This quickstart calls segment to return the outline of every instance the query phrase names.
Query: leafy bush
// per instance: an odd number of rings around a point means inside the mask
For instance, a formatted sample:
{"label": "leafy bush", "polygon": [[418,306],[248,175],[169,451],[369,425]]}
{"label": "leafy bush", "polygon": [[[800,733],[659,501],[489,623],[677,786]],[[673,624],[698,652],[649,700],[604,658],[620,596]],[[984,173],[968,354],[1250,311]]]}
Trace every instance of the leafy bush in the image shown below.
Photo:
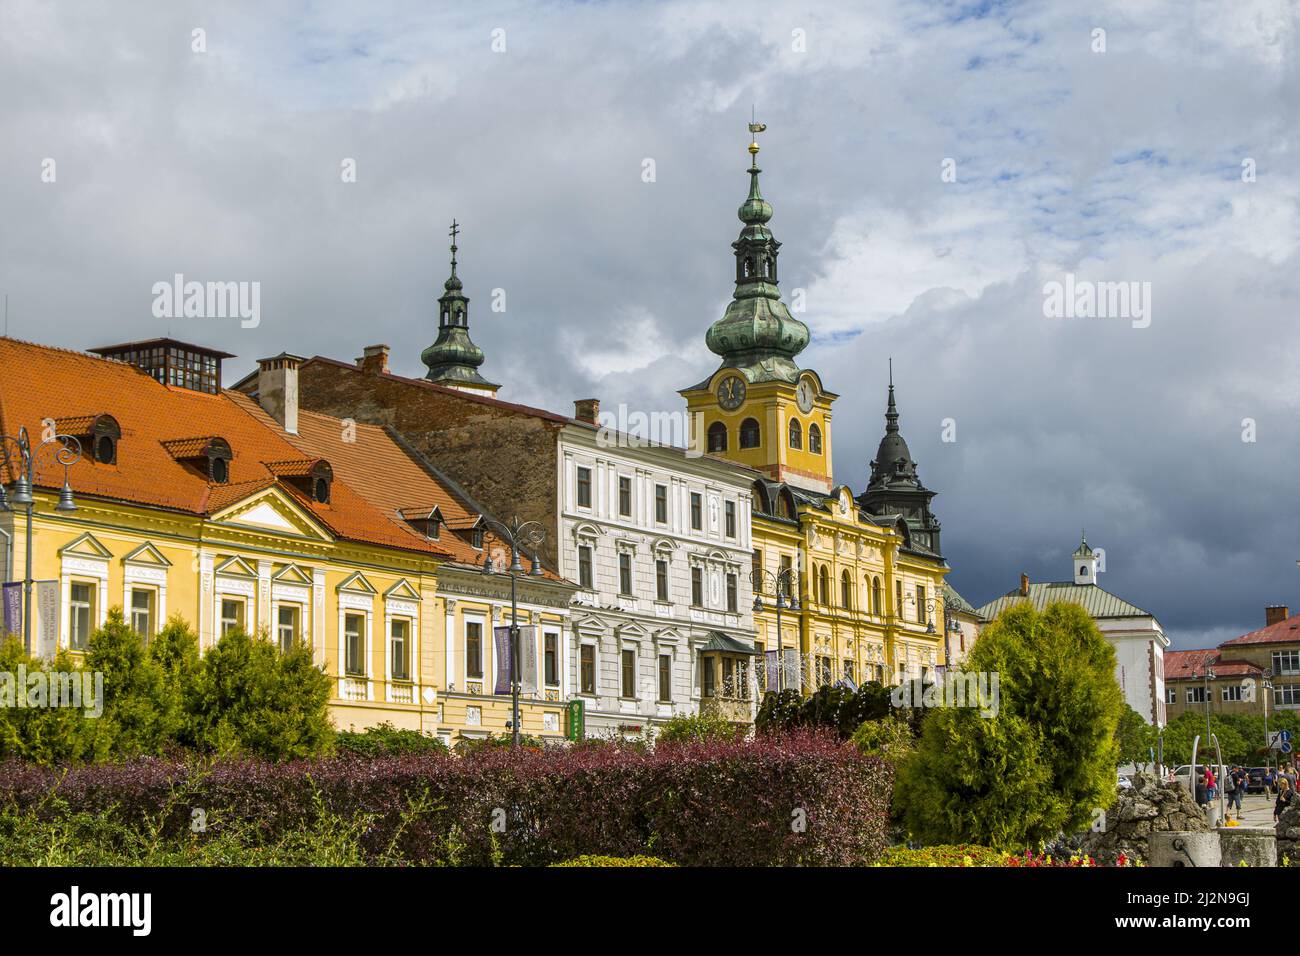
{"label": "leafy bush", "polygon": [[[797,729],[826,729],[834,731],[841,739],[849,739],[865,721],[878,720],[892,714],[908,721],[914,733],[918,732],[924,712],[921,708],[894,708],[892,702],[892,690],[878,682],[873,681],[862,684],[855,692],[836,685],[823,685],[807,697],[792,689],[766,693],[756,717],[755,727],[758,733],[784,733]],[[920,699],[919,694],[910,699]]]}
{"label": "leafy bush", "polygon": [[202,751],[221,753],[242,752],[276,760],[310,757],[327,749],[335,733],[326,709],[332,682],[313,662],[310,648],[300,645],[285,653],[264,636],[253,637],[238,629],[225,633],[202,659],[186,701],[190,724],[189,740]]}
{"label": "leafy bush", "polygon": [[[534,750],[486,748],[470,760],[435,753],[274,763],[243,758],[218,760],[208,765],[156,759],[76,767],[63,772],[17,761],[0,766],[0,817],[53,824],[68,820],[68,807],[119,829],[119,842],[130,836],[166,842],[232,840],[240,846],[277,847],[325,819],[355,824],[360,857],[367,861],[447,865],[545,865],[588,855],[632,857],[648,854],[683,865],[853,865],[873,862],[885,847],[891,769],[824,735],[801,734],[761,740],[687,743],[643,753],[617,747]],[[189,832],[196,808],[206,817],[206,831],[194,837]],[[0,838],[0,864],[13,851]]]}
{"label": "leafy bush", "polygon": [[[461,756],[466,756],[494,750],[508,750],[513,748],[513,735],[509,731],[498,734],[489,734],[483,737],[460,737],[452,747],[454,753]],[[546,745],[542,739],[521,732],[519,745],[520,749],[526,749],[536,751],[542,750]]]}
{"label": "leafy bush", "polygon": [[360,732],[340,731],[335,736],[335,749],[339,754],[366,757],[373,757],[413,753],[448,753],[448,747],[437,738],[413,729],[399,729],[390,722],[384,722]]}
{"label": "leafy bush", "polygon": [[180,683],[183,663],[175,630],[179,619],[169,623],[170,632],[166,638],[169,669],[146,650],[144,639],[127,624],[119,607],[109,609],[105,624],[90,635],[85,656],[85,670],[103,673],[104,707],[97,731],[107,737],[106,744],[114,757],[157,755],[183,735],[186,719]]}
{"label": "leafy bush", "polygon": [[64,707],[17,707],[18,675],[52,671],[81,675],[85,670],[75,664],[68,654],[61,652],[53,662],[46,662],[26,654],[21,639],[11,637],[0,643],[0,672],[14,675],[14,685],[10,691],[16,698],[0,707],[0,759],[20,759],[49,764],[102,758],[108,751],[108,737],[100,734],[98,721],[86,719],[82,710]]}
{"label": "leafy bush", "polygon": [[676,864],[665,861],[655,857],[642,855],[631,857],[621,857],[586,855],[575,859],[559,863],[550,864],[551,867],[630,867],[644,868],[676,867]]}
{"label": "leafy bush", "polygon": [[659,729],[655,737],[656,744],[671,744],[692,741],[715,740],[731,740],[744,735],[742,729],[721,715],[695,714],[697,715],[679,715],[672,718]]}
{"label": "leafy bush", "polygon": [[910,725],[906,720],[893,716],[863,722],[849,741],[863,754],[887,760],[896,766],[908,757],[915,751],[916,740]]}
{"label": "leafy bush", "polygon": [[1123,698],[1114,676],[1115,654],[1086,612],[1077,605],[1057,602],[1040,614],[1027,604],[1003,612],[974,645],[966,670],[1000,675],[1000,708],[994,717],[984,717],[978,708],[935,708],[926,719],[917,752],[901,766],[895,799],[912,834],[925,843],[977,843],[1002,848],[1033,846],[1062,832],[1075,833],[1091,821],[1093,809],[1112,803],[1117,750],[1115,734]]}
{"label": "leafy bush", "polygon": [[1009,855],[1005,852],[974,844],[942,845],[913,849],[903,846],[889,847],[876,865],[886,867],[1002,867]]}

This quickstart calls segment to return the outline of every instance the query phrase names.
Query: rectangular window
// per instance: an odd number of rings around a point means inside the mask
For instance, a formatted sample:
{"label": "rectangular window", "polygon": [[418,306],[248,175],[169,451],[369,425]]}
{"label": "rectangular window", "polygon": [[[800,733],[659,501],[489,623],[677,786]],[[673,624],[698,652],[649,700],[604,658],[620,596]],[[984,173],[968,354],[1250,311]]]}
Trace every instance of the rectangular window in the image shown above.
{"label": "rectangular window", "polygon": [[903,584],[901,580],[896,580],[896,595],[895,593],[896,603],[894,614],[895,618],[900,621],[903,619]]}
{"label": "rectangular window", "polygon": [[702,677],[702,686],[703,696],[708,697],[715,696],[715,692],[716,672],[714,660],[710,657],[701,657]]}
{"label": "rectangular window", "polygon": [[816,659],[817,673],[817,683],[819,686],[831,683],[832,668],[831,661],[829,657],[819,655]]}
{"label": "rectangular window", "polygon": [[727,611],[734,613],[738,611],[738,587],[737,576],[733,573],[726,574],[726,591]]}
{"label": "rectangular window", "polygon": [[632,514],[632,478],[621,476],[618,479],[619,509],[619,515],[629,518]]}
{"label": "rectangular window", "polygon": [[690,514],[691,528],[694,530],[702,530],[702,496],[698,493],[691,493],[690,498]]}
{"label": "rectangular window", "polygon": [[697,566],[691,568],[691,584],[692,604],[695,606],[703,606],[703,590],[702,569]]}
{"label": "rectangular window", "polygon": [[632,596],[633,592],[632,587],[632,559],[630,554],[625,552],[619,554],[620,593],[625,596]]}
{"label": "rectangular window", "polygon": [[1240,702],[1242,699],[1242,687],[1239,685],[1233,685],[1222,688],[1221,699],[1226,702]]}
{"label": "rectangular window", "polygon": [[1201,687],[1189,688],[1187,691],[1187,703],[1205,703],[1206,699],[1206,689],[1202,685]]}
{"label": "rectangular window", "polygon": [[656,485],[655,490],[655,519],[657,523],[664,524],[668,523],[668,490],[666,485]]}
{"label": "rectangular window", "polygon": [[917,621],[920,623],[926,623],[928,619],[928,610],[926,606],[926,588],[921,585],[917,585],[916,589],[917,609]]}
{"label": "rectangular window", "polygon": [[1175,704],[1177,701],[1177,689],[1174,687],[1168,687],[1166,690],[1166,704]]}
{"label": "rectangular window", "polygon": [[580,651],[580,679],[581,693],[588,694],[596,694],[596,680],[595,645],[583,644]]}
{"label": "rectangular window", "polygon": [[669,589],[668,562],[664,559],[656,559],[656,594],[657,600],[664,602],[669,601]]}
{"label": "rectangular window", "polygon": [[725,535],[729,538],[736,538],[736,517],[735,502],[731,501],[727,501],[724,506],[725,526]]}
{"label": "rectangular window", "polygon": [[749,665],[747,661],[742,659],[736,663],[737,696],[743,700],[749,700],[750,696],[750,690],[748,681],[749,675]]}
{"label": "rectangular window", "polygon": [[474,678],[481,679],[483,675],[483,625],[478,622],[466,622],[466,650],[465,665],[467,678]]}
{"label": "rectangular window", "polygon": [[855,668],[855,662],[851,660],[844,660],[843,665],[843,674],[844,678],[855,683],[856,685]]}
{"label": "rectangular window", "polygon": [[70,615],[70,649],[82,652],[87,649],[94,619],[94,602],[96,586],[92,584],[73,582],[71,586]]}
{"label": "rectangular window", "polygon": [[579,466],[577,469],[577,506],[585,508],[591,508],[591,472],[589,468]]}
{"label": "rectangular window", "polygon": [[[752,560],[752,568],[755,573],[763,569],[763,550],[754,548]],[[754,590],[760,594],[764,593],[764,587],[761,574],[756,574],[753,576],[754,584]]]}
{"label": "rectangular window", "polygon": [[235,598],[222,598],[221,603],[221,609],[220,632],[222,636],[232,631],[244,629],[245,602],[241,599]]}
{"label": "rectangular window", "polygon": [[155,591],[148,589],[133,589],[131,593],[131,604],[130,617],[132,630],[147,640],[153,633]]}
{"label": "rectangular window", "polygon": [[545,633],[544,638],[544,682],[549,687],[554,687],[559,685],[558,635],[554,633]]}
{"label": "rectangular window", "polygon": [[392,679],[396,681],[410,681],[410,622],[404,619],[391,621],[391,669]]}
{"label": "rectangular window", "polygon": [[625,649],[622,653],[622,696],[626,698],[632,698],[636,696],[636,651]]}
{"label": "rectangular window", "polygon": [[1300,649],[1272,652],[1272,667],[1275,675],[1289,675],[1300,674]]}
{"label": "rectangular window", "polygon": [[1275,705],[1289,705],[1300,704],[1300,684],[1284,684],[1275,686],[1274,691],[1274,701]]}
{"label": "rectangular window", "polygon": [[283,605],[278,608],[277,615],[277,640],[281,651],[286,653],[292,650],[298,640],[300,611],[297,606]]}
{"label": "rectangular window", "polygon": [[672,699],[671,682],[671,668],[672,660],[671,655],[663,654],[659,658],[659,701],[665,703],[671,703]]}
{"label": "rectangular window", "polygon": [[345,668],[347,675],[364,676],[366,672],[364,656],[364,615],[358,614],[346,614],[344,623],[345,641]]}
{"label": "rectangular window", "polygon": [[778,591],[788,597],[794,595],[797,590],[797,583],[792,568],[792,558],[788,555],[780,557],[780,572],[778,578]]}
{"label": "rectangular window", "polygon": [[585,589],[593,589],[592,548],[587,545],[581,545],[578,549],[579,579],[580,586]]}

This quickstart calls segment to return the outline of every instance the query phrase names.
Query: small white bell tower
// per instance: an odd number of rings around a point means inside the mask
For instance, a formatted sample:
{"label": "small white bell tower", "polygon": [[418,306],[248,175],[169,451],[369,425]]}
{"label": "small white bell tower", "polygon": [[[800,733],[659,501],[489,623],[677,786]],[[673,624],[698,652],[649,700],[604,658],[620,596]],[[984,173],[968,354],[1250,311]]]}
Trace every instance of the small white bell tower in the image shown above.
{"label": "small white bell tower", "polygon": [[1096,579],[1098,560],[1096,552],[1086,543],[1086,532],[1081,535],[1081,542],[1079,547],[1073,554],[1073,577],[1074,583],[1079,585],[1096,584]]}

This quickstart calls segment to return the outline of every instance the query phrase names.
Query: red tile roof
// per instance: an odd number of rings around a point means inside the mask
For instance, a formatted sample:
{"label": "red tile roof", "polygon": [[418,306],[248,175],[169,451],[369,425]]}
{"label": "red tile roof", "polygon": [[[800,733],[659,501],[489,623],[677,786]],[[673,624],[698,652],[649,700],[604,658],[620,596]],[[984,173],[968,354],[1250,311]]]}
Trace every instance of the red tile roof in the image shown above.
{"label": "red tile roof", "polygon": [[1228,660],[1221,659],[1220,652],[1217,648],[1180,651],[1166,651],[1164,655],[1164,680],[1192,679],[1194,675],[1203,679],[1207,666],[1213,669],[1217,677],[1258,675],[1262,672],[1259,667],[1246,661]]}
{"label": "red tile roof", "polygon": [[[342,538],[438,555],[448,553],[395,517],[388,517],[351,489],[346,479],[332,483],[330,503],[315,502],[287,482],[278,482],[266,463],[302,462],[305,454],[236,403],[233,392],[210,394],[164,385],[134,366],[96,356],[0,337],[0,433],[15,435],[24,426],[35,443],[40,439],[44,419],[65,420],[109,413],[122,429],[116,464],[95,462],[91,448],[83,448],[83,458],[67,472],[75,494],[208,516],[260,490],[277,484],[331,533]],[[167,446],[179,443],[186,448],[199,428],[228,442],[233,452],[228,484],[211,484],[201,471],[178,461]],[[56,490],[63,482],[63,470],[48,447],[36,459],[36,486]],[[4,473],[6,483],[17,476],[13,461]]]}
{"label": "red tile roof", "polygon": [[1300,643],[1300,615],[1294,615],[1288,618],[1265,627],[1226,641],[1219,645],[1221,648],[1246,645],[1280,643]]}

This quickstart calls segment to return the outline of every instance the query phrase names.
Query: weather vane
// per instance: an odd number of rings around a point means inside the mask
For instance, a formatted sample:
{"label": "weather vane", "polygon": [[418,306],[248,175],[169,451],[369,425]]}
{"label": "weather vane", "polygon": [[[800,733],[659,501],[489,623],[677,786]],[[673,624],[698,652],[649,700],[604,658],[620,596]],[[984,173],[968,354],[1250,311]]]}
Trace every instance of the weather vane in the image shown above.
{"label": "weather vane", "polygon": [[754,111],[752,108],[751,113],[751,121],[748,127],[751,134],[751,142],[748,149],[751,154],[751,166],[756,166],[756,156],[760,149],[756,138],[757,134],[766,131],[766,125],[758,122],[754,119]]}

